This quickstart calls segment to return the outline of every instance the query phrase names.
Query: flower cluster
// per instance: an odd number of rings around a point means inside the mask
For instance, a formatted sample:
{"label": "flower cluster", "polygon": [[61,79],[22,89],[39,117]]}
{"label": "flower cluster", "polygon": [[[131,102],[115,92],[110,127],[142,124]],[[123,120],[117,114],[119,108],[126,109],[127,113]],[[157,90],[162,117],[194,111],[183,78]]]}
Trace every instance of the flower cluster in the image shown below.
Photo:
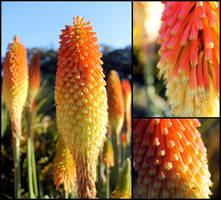
{"label": "flower cluster", "polygon": [[168,100],[172,107],[173,113],[177,116],[201,116],[205,117],[214,116],[218,116],[219,108],[219,86],[220,82],[219,73],[220,69],[219,52],[220,45],[219,30],[219,10],[220,6],[218,2],[211,1],[207,2],[201,1],[193,1],[181,2],[177,1],[171,2],[165,2],[165,9],[161,18],[163,22],[159,31],[160,35],[158,42],[162,45],[159,51],[161,58],[158,64],[160,71],[159,76],[163,75],[167,82],[167,92]]}
{"label": "flower cluster", "polygon": [[123,125],[124,117],[124,102],[121,84],[120,79],[116,70],[111,70],[107,81],[107,87],[108,107],[108,111],[110,124],[112,132],[116,133],[119,136],[121,130]]}
{"label": "flower cluster", "polygon": [[22,111],[26,101],[28,90],[28,75],[27,54],[26,49],[22,43],[21,45],[20,38],[17,36],[14,37],[14,42],[10,43],[4,61],[3,66],[3,70],[4,74],[3,79],[2,94],[4,98],[5,103],[9,111],[12,124],[12,132],[17,134],[21,136],[21,127]]}
{"label": "flower cluster", "polygon": [[131,104],[132,96],[130,83],[128,79],[124,79],[126,80],[123,80],[121,84],[122,88],[124,103],[125,111],[124,128],[126,133],[130,135],[131,135]]}
{"label": "flower cluster", "polygon": [[200,126],[199,120],[194,119],[133,119],[133,144],[134,166],[138,173],[138,183],[140,186],[140,192],[144,198],[208,198],[211,193],[209,188],[211,185],[210,174],[208,169],[206,149],[202,141],[200,134],[196,128]]}
{"label": "flower cluster", "polygon": [[53,172],[54,182],[56,186],[56,189],[58,189],[61,183],[62,184],[63,184],[65,190],[69,193],[71,192],[71,186],[75,186],[76,176],[76,169],[75,165],[73,161],[73,157],[70,152],[69,147],[68,149],[65,143],[64,143],[63,139],[60,138],[57,144],[56,151],[56,155],[54,159],[54,164],[53,162],[54,167]]}
{"label": "flower cluster", "polygon": [[38,53],[34,53],[31,59],[29,70],[29,85],[27,101],[28,106],[30,107],[32,106],[36,96],[39,90],[40,84],[41,75],[40,74],[40,57]]}
{"label": "flower cluster", "polygon": [[78,198],[96,198],[96,189],[95,185],[96,177],[96,170],[98,155],[106,138],[107,120],[107,97],[103,70],[101,66],[102,62],[100,59],[102,54],[99,50],[99,46],[97,43],[96,45],[97,37],[93,36],[97,33],[92,31],[93,27],[89,26],[90,22],[83,22],[84,18],[78,17],[74,19],[74,26],[68,26],[63,30],[60,36],[60,46],[58,54],[58,67],[56,75],[55,97],[56,105],[56,116],[58,128],[67,146],[73,155],[74,161],[76,164],[76,168],[78,187]]}

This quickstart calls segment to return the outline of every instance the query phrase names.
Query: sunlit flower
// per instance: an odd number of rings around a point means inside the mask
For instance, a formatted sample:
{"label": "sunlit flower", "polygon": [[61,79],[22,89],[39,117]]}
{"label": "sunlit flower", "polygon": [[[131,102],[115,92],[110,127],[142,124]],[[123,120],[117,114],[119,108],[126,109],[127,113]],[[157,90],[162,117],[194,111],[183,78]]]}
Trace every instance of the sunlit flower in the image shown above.
{"label": "sunlit flower", "polygon": [[161,58],[158,64],[160,71],[159,76],[163,75],[167,82],[167,94],[169,103],[171,104],[174,115],[179,116],[218,116],[219,110],[219,76],[220,66],[219,49],[220,45],[219,30],[219,2],[211,1],[206,2],[202,1],[191,1],[183,2],[175,1],[173,2],[165,2],[165,9],[162,15],[162,20],[163,22],[159,31],[160,35],[158,42],[162,45],[159,51]]}
{"label": "sunlit flower", "polygon": [[199,120],[194,119],[133,119],[133,144],[134,166],[138,173],[138,183],[140,186],[140,191],[143,197],[148,198],[208,198],[211,193],[209,188],[211,185],[210,174],[208,169],[206,149],[201,138],[200,134],[196,128],[200,126]]}
{"label": "sunlit flower", "polygon": [[125,119],[124,121],[126,134],[132,135],[131,134],[131,102],[132,98],[131,89],[130,83],[128,79],[124,79],[126,80],[123,80],[121,84],[123,93],[124,104],[125,108]]}
{"label": "sunlit flower", "polygon": [[39,90],[40,84],[40,77],[41,79],[40,70],[40,57],[38,53],[34,53],[32,57],[30,62],[29,73],[29,84],[28,95],[27,102],[28,106],[32,106],[35,98],[36,97]]}
{"label": "sunlit flower", "polygon": [[113,70],[111,70],[107,81],[107,88],[108,106],[108,111],[109,119],[111,127],[112,132],[117,133],[119,137],[119,135],[123,125],[124,117],[124,102],[123,98],[122,89],[119,77],[117,71]]}
{"label": "sunlit flower", "polygon": [[12,124],[12,131],[13,135],[17,134],[21,136],[21,127],[22,111],[26,101],[28,90],[28,74],[27,55],[25,47],[21,44],[20,40],[21,39],[17,36],[14,37],[14,42],[9,44],[8,50],[5,57],[3,65],[3,77],[2,94],[6,105],[8,110],[9,110],[10,117]]}
{"label": "sunlit flower", "polygon": [[116,70],[111,70],[107,81],[107,88],[108,108],[108,117],[111,128],[112,135],[113,139],[114,153],[114,174],[116,181],[118,181],[119,175],[119,164],[121,161],[120,140],[120,134],[123,126],[124,116],[124,103],[120,79]]}
{"label": "sunlit flower", "polygon": [[99,50],[99,46],[97,43],[96,45],[97,37],[93,36],[97,33],[92,32],[93,26],[88,26],[91,22],[83,22],[84,18],[78,17],[74,19],[74,26],[68,26],[63,30],[60,36],[60,46],[58,54],[58,67],[56,75],[55,97],[56,105],[56,116],[58,128],[67,146],[73,155],[74,161],[76,168],[78,188],[78,198],[96,198],[96,188],[95,184],[96,178],[96,167],[99,153],[103,146],[106,136],[107,123],[108,119],[107,114],[107,97],[103,70],[101,66],[102,62],[100,59],[102,54]]}
{"label": "sunlit flower", "polygon": [[115,189],[112,193],[112,198],[121,199],[131,199],[132,195],[131,194],[131,162],[129,158],[124,162],[122,172],[121,172],[119,180]]}
{"label": "sunlit flower", "polygon": [[57,190],[62,183],[65,191],[66,190],[69,194],[71,191],[71,186],[75,187],[76,175],[76,167],[74,162],[73,161],[73,156],[72,156],[70,151],[64,142],[62,138],[60,138],[57,144],[56,149],[56,156],[55,156],[53,165],[54,165],[53,171],[54,183],[56,186],[56,188]]}

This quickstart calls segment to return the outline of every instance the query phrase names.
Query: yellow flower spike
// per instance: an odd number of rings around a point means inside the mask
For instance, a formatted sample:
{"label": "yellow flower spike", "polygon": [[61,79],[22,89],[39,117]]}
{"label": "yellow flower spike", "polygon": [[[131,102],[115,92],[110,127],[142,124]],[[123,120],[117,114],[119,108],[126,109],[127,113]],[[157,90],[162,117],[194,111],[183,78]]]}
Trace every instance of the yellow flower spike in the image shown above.
{"label": "yellow flower spike", "polygon": [[9,44],[8,50],[5,57],[3,65],[3,77],[2,94],[7,108],[9,112],[11,122],[12,132],[12,142],[14,153],[14,171],[15,175],[14,184],[15,194],[15,198],[21,198],[21,183],[20,160],[20,139],[22,136],[22,126],[21,128],[22,112],[26,101],[28,90],[28,74],[27,55],[25,47],[21,44],[19,36],[14,36],[14,42]]}
{"label": "yellow flower spike", "polygon": [[34,53],[32,57],[30,62],[29,73],[29,85],[28,94],[27,103],[29,107],[32,107],[35,97],[36,97],[39,90],[40,84],[41,75],[40,72],[40,57],[38,53]]}
{"label": "yellow flower spike", "polygon": [[181,2],[177,1],[169,2],[165,2],[165,8],[161,18],[163,22],[159,31],[160,36],[158,41],[161,45],[159,52],[161,58],[157,65],[160,70],[159,75],[163,75],[167,82],[167,94],[169,103],[171,104],[172,110],[175,116],[200,117],[215,117],[219,115],[219,103],[220,67],[219,48],[220,50],[219,15],[220,5],[217,1],[212,2],[208,1],[191,1]]}
{"label": "yellow flower spike", "polygon": [[10,117],[12,125],[12,131],[14,137],[16,133],[17,134],[21,137],[21,127],[22,111],[26,101],[28,89],[28,74],[27,55],[25,47],[21,44],[20,40],[21,39],[17,36],[14,37],[14,42],[9,44],[8,51],[6,54],[3,65],[3,79],[2,94],[8,110],[9,110]]}
{"label": "yellow flower spike", "polygon": [[130,199],[132,195],[131,194],[131,162],[129,158],[124,162],[122,171],[120,177],[119,181],[115,189],[112,194],[112,198],[126,199]]}
{"label": "yellow flower spike", "polygon": [[100,59],[102,54],[99,50],[99,46],[97,43],[96,45],[97,37],[93,36],[97,33],[92,32],[93,26],[88,26],[91,22],[83,22],[84,18],[78,16],[77,18],[74,18],[74,26],[68,26],[63,30],[60,36],[60,46],[58,54],[58,67],[56,75],[55,97],[56,107],[56,118],[59,131],[68,147],[73,155],[74,163],[76,164],[76,168],[78,188],[78,198],[96,198],[96,188],[95,184],[96,178],[96,169],[99,152],[100,152],[103,146],[106,136],[108,116],[107,115],[107,97],[103,70],[101,66],[102,62]]}
{"label": "yellow flower spike", "polygon": [[114,165],[114,155],[112,143],[110,139],[107,139],[105,143],[104,144],[103,150],[102,161],[104,164],[105,166],[106,164],[107,168],[113,167]]}
{"label": "yellow flower spike", "polygon": [[108,108],[108,116],[111,128],[113,138],[114,156],[114,161],[115,167],[114,165],[115,177],[116,181],[118,181],[119,175],[119,164],[121,163],[121,159],[120,138],[120,133],[123,125],[124,117],[124,103],[122,89],[120,79],[116,70],[111,70],[107,81],[107,88]]}
{"label": "yellow flower spike", "polygon": [[108,107],[108,113],[112,132],[118,134],[119,137],[119,135],[123,125],[124,117],[124,103],[122,89],[119,77],[117,71],[113,70],[111,70],[107,81],[107,87]]}
{"label": "yellow flower spike", "polygon": [[75,186],[76,178],[76,168],[73,158],[69,149],[62,138],[60,138],[57,144],[56,151],[56,155],[54,159],[54,171],[53,169],[54,184],[56,185],[56,189],[58,189],[61,184],[63,184],[65,190],[69,193],[71,192],[71,186],[73,187]]}

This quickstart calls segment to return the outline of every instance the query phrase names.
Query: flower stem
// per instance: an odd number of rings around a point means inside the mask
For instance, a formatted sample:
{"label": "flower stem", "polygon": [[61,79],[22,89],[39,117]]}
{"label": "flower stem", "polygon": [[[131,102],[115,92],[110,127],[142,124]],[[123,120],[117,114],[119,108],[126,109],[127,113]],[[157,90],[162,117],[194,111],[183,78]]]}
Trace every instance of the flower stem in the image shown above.
{"label": "flower stem", "polygon": [[29,194],[29,198],[34,198],[33,187],[33,181],[32,177],[33,173],[32,164],[32,145],[31,128],[32,124],[31,124],[32,122],[31,117],[31,113],[32,112],[28,111],[27,122],[28,129],[27,146],[27,152],[28,168],[28,182]]}
{"label": "flower stem", "polygon": [[34,190],[35,196],[38,197],[38,188],[37,177],[36,170],[35,155],[34,142],[34,138],[33,136],[32,143],[32,167],[33,171],[31,172],[33,172],[33,176]]}
{"label": "flower stem", "polygon": [[15,180],[14,184],[15,196],[16,199],[20,199],[21,197],[21,182],[20,165],[20,139],[17,133],[14,138],[13,136],[13,140],[15,140],[14,153],[14,160],[15,176]]}
{"label": "flower stem", "polygon": [[128,131],[126,134],[126,152],[125,155],[126,153],[126,158],[130,157],[130,134]]}
{"label": "flower stem", "polygon": [[110,197],[110,170],[106,165],[106,199],[109,199]]}
{"label": "flower stem", "polygon": [[29,136],[28,135],[27,146],[27,151],[28,167],[28,182],[29,194],[29,198],[33,198],[34,197],[33,194],[33,187],[32,172],[32,167],[31,152],[31,140]]}

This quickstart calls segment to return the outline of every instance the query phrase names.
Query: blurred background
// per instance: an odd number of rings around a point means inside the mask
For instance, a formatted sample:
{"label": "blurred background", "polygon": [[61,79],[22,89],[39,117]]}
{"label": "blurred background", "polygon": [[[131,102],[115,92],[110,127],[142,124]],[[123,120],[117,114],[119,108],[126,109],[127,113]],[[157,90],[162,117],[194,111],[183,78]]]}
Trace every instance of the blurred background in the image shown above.
{"label": "blurred background", "polygon": [[[219,119],[204,119],[200,118],[199,120],[201,123],[201,127],[197,128],[201,134],[202,139],[206,148],[207,148],[207,155],[208,161],[209,171],[211,175],[211,180],[213,184],[211,188],[212,194],[209,198],[218,198],[220,195],[220,123]],[[138,191],[141,189],[137,186],[136,182],[137,183],[138,174],[133,167],[132,171],[133,181],[133,192],[134,198],[142,198],[138,195]]]}
{"label": "blurred background", "polygon": [[161,17],[164,7],[164,5],[159,1],[152,2],[133,2],[133,117],[156,117],[171,116],[170,108],[166,102],[165,89],[166,91],[165,85],[163,80],[157,77],[159,71],[156,66],[159,59],[158,51],[160,46],[157,43],[158,33],[161,23]]}
{"label": "blurred background", "polygon": [[[97,32],[98,42],[101,48],[104,74],[107,81],[110,70],[115,69],[118,73],[121,80],[128,78],[131,83],[131,21],[131,2],[1,2],[2,29],[1,44],[1,66],[3,65],[4,58],[7,51],[8,44],[13,41],[14,35],[18,35],[21,39],[21,43],[26,47],[28,56],[28,63],[34,52],[38,52],[40,56],[41,82],[39,91],[33,106],[34,120],[33,124],[36,144],[35,145],[35,151],[37,171],[39,178],[39,196],[43,198],[57,198],[61,197],[62,187],[56,191],[54,186],[52,172],[52,164],[55,154],[55,146],[58,138],[56,120],[56,114],[54,98],[54,92],[57,64],[57,54],[59,46],[59,36],[66,25],[73,25],[73,17],[80,16],[84,17],[86,21],[91,21],[91,25],[94,27],[93,31]],[[1,170],[1,196],[8,198],[13,198],[13,185],[14,181],[13,166],[13,152],[11,140],[11,125],[9,115],[3,99],[1,99]],[[22,127],[24,139],[21,143],[22,193],[23,198],[28,198],[27,187],[27,166],[26,147],[27,125],[23,118]],[[1,67],[1,76],[3,76],[3,72]],[[76,194],[70,196],[74,198]]]}

